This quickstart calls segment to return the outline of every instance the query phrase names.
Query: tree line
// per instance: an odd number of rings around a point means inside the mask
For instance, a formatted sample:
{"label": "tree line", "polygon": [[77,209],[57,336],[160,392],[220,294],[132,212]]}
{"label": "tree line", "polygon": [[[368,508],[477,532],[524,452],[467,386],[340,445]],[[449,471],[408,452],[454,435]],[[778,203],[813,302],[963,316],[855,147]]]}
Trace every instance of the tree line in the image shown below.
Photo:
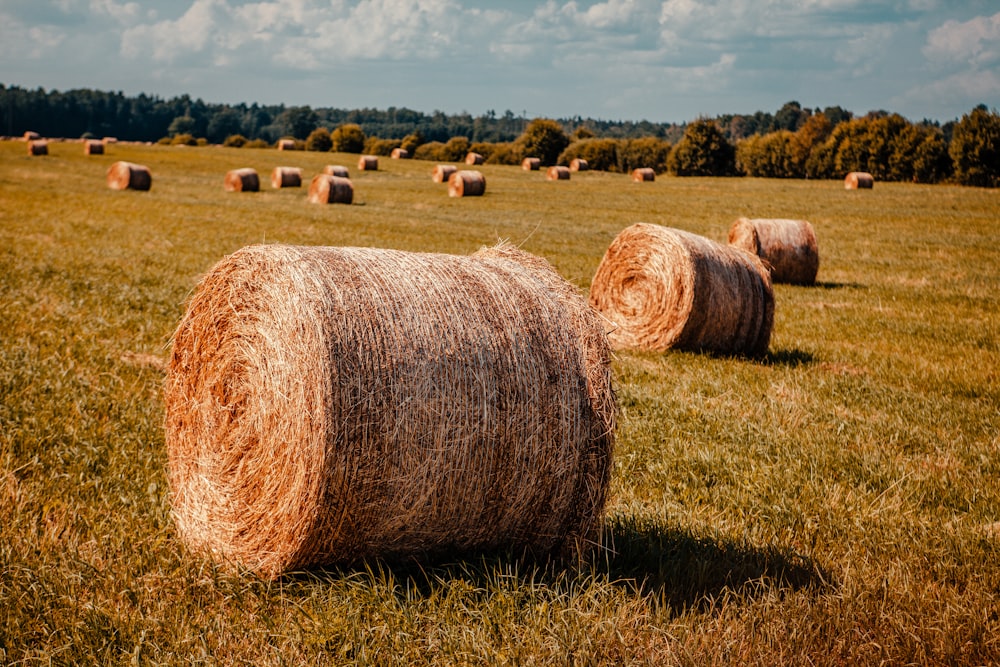
{"label": "tree line", "polygon": [[458,162],[470,151],[481,153],[488,163],[517,164],[524,156],[540,157],[545,164],[567,163],[574,158],[586,159],[592,169],[623,172],[641,166],[676,175],[750,176],[780,178],[840,178],[849,171],[867,171],[879,180],[931,183],[949,181],[985,187],[1000,186],[1000,115],[981,104],[960,119],[942,124],[928,120],[913,123],[895,113],[877,110],[860,117],[838,106],[811,109],[791,100],[774,113],[730,114],[680,124],[575,118],[530,120],[509,110],[499,114],[491,110],[475,117],[470,114],[425,113],[405,108],[347,109],[276,105],[212,104],[184,95],[168,99],[142,94],[136,96],[86,89],[50,91],[0,85],[0,122],[9,137],[31,130],[45,136],[80,137],[114,136],[122,140],[264,146],[292,137],[302,149],[389,154],[394,148],[403,148],[416,158]]}

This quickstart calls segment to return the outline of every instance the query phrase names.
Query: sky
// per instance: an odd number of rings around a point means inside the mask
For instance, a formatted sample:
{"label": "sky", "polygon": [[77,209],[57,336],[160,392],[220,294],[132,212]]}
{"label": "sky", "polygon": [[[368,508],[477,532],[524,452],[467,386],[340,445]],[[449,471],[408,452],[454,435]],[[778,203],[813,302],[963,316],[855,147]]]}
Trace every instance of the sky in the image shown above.
{"label": "sky", "polygon": [[911,120],[956,120],[979,104],[1000,107],[1000,0],[549,0],[545,2],[453,0],[0,0],[0,84],[51,90],[83,88],[170,97],[187,94],[210,103],[252,103],[344,108],[405,107],[427,113],[505,113],[535,117],[677,122],[732,113],[774,112],[791,100],[811,109],[837,105],[861,115],[875,109],[896,112]]}

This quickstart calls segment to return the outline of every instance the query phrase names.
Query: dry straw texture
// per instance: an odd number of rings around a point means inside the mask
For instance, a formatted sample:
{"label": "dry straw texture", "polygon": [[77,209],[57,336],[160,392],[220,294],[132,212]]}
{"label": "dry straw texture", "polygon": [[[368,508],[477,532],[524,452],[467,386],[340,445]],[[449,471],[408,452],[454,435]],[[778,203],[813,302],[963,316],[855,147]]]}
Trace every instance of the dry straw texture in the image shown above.
{"label": "dry straw texture", "polygon": [[532,171],[539,170],[541,165],[540,159],[536,157],[527,157],[522,160],[521,166],[523,170],[528,171]]}
{"label": "dry straw texture", "polygon": [[224,179],[224,190],[230,192],[258,192],[260,188],[260,183],[259,176],[256,170],[252,168],[242,168],[228,171]]}
{"label": "dry straw texture", "polygon": [[547,169],[546,176],[546,180],[550,181],[563,180],[570,180],[570,170],[565,166],[552,166]]}
{"label": "dry straw texture", "polygon": [[349,178],[349,171],[347,167],[339,165],[326,165],[324,168],[322,173],[343,178]]}
{"label": "dry straw texture", "polygon": [[409,159],[410,155],[408,151],[404,149],[400,148],[394,148],[391,153],[391,159]]}
{"label": "dry straw texture", "polygon": [[376,156],[368,155],[363,155],[359,158],[358,169],[362,171],[374,171],[378,170],[378,159]]}
{"label": "dry straw texture", "polygon": [[633,170],[631,176],[633,182],[650,182],[655,181],[655,171],[651,168],[645,167],[647,168],[637,168]]}
{"label": "dry straw texture", "polygon": [[105,151],[105,146],[103,142],[98,140],[86,140],[84,143],[84,153],[87,155],[102,155]]}
{"label": "dry straw texture", "polygon": [[301,169],[296,167],[279,166],[274,168],[271,175],[271,186],[275,189],[279,189],[289,187],[301,187],[302,182]]}
{"label": "dry straw texture", "polygon": [[611,322],[610,341],[614,348],[662,351],[673,348],[684,350],[760,356],[767,352],[773,321],[774,298],[768,270],[756,256],[688,232],[639,222],[623,230],[611,243],[598,268],[591,286],[590,303]]}
{"label": "dry straw texture", "polygon": [[292,569],[378,557],[393,558],[511,548],[541,555],[578,556],[598,540],[611,467],[615,411],[604,327],[581,295],[545,261],[510,246],[484,249],[469,257],[366,248],[250,246],[222,260],[200,282],[175,333],[165,385],[165,435],[173,512],[180,536],[191,549],[272,578]]}
{"label": "dry straw texture", "polygon": [[484,176],[481,172],[473,170],[460,170],[450,175],[448,179],[448,196],[455,197],[480,196],[485,193],[486,185],[486,181]]}
{"label": "dry straw texture", "polygon": [[579,158],[574,158],[570,163],[569,167],[570,171],[587,171],[589,168],[589,164],[585,159]]}
{"label": "dry straw texture", "polygon": [[849,172],[845,178],[845,189],[851,190],[854,189],[873,189],[874,179],[871,174],[864,172]]}
{"label": "dry straw texture", "polygon": [[439,164],[435,166],[432,176],[432,180],[437,183],[448,183],[452,174],[456,173],[457,169],[455,166],[443,164]]}
{"label": "dry straw texture", "polygon": [[152,179],[150,171],[146,166],[119,160],[110,166],[107,172],[107,183],[109,188],[117,190],[129,189],[145,191],[151,189]]}
{"label": "dry straw texture", "polygon": [[28,155],[35,156],[41,156],[48,155],[48,141],[37,139],[28,141],[27,146]]}
{"label": "dry straw texture", "polygon": [[346,204],[351,204],[353,200],[353,185],[350,179],[326,174],[319,174],[312,179],[308,192],[308,199],[309,203],[331,204],[335,203]]}
{"label": "dry straw texture", "polygon": [[282,139],[277,142],[277,149],[282,151],[291,150],[295,150],[296,146],[294,140],[288,139]]}
{"label": "dry straw texture", "polygon": [[468,165],[480,165],[484,163],[484,156],[478,153],[470,152],[466,155],[465,162]]}
{"label": "dry straw texture", "polygon": [[819,265],[819,258],[817,242],[813,227],[808,221],[785,219],[757,219],[739,218],[731,225],[728,236],[729,243],[761,258],[771,271],[772,283],[786,283],[806,285],[814,285]]}

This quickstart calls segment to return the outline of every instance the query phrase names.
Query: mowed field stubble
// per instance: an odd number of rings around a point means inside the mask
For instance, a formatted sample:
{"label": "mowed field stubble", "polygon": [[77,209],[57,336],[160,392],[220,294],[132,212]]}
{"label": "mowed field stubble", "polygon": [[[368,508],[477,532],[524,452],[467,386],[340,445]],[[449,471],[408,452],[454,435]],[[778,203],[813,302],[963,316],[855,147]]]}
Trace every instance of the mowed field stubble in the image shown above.
{"label": "mowed field stubble", "polygon": [[[569,181],[546,181],[542,172],[480,164],[488,185],[484,197],[449,198],[446,185],[432,182],[433,162],[380,158],[379,171],[358,171],[356,155],[248,149],[110,145],[104,155],[85,155],[81,143],[50,142],[48,156],[31,157],[20,140],[0,143],[0,664],[235,664],[997,664],[1000,655],[1000,190],[879,183],[870,191],[845,191],[842,182],[670,177],[640,184],[621,174],[575,171]],[[612,364],[619,411],[604,547],[580,566],[529,563],[501,554],[315,570],[270,581],[221,568],[186,551],[171,520],[163,423],[163,370],[172,333],[199,278],[223,257],[247,245],[263,243],[375,247],[463,254],[506,240],[544,258],[585,293],[611,239],[636,221],[674,227],[722,242],[738,217],[806,219],[815,228],[820,258],[817,286],[775,285],[774,327],[767,356],[757,360],[681,352],[617,352]],[[353,205],[307,204],[307,183],[329,163],[348,166],[354,187]],[[108,166],[121,159],[150,167],[151,191],[111,191],[104,180]],[[243,166],[259,171],[261,192],[235,193],[222,189],[226,172]],[[271,189],[268,178],[275,166],[301,167],[304,187]]]}

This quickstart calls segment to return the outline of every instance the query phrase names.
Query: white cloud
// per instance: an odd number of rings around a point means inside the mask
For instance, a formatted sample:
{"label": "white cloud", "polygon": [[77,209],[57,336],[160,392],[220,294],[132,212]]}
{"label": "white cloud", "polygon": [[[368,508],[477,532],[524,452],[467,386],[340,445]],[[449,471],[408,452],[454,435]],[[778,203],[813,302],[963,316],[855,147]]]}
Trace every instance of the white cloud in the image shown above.
{"label": "white cloud", "polygon": [[980,16],[964,22],[949,20],[939,27],[929,32],[923,51],[924,55],[932,61],[941,60],[948,62],[966,62],[975,67],[985,66],[1000,61],[1000,12],[991,16]]}

